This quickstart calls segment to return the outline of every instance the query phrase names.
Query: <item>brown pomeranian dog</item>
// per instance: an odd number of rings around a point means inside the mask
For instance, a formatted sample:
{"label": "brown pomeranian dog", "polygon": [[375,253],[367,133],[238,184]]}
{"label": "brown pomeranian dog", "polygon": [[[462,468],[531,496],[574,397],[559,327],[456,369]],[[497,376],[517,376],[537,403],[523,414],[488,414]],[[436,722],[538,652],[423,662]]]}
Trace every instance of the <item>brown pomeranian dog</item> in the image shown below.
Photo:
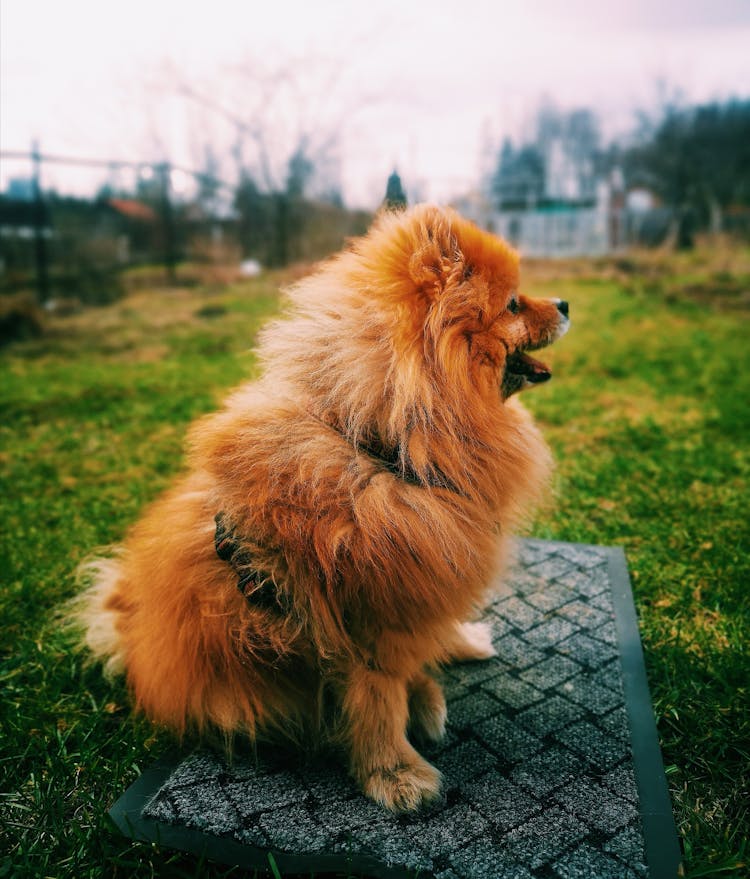
{"label": "brown pomeranian dog", "polygon": [[94,563],[81,611],[88,647],[113,671],[124,671],[136,705],[155,721],[181,734],[189,730],[328,743],[343,747],[353,776],[367,795],[393,811],[415,809],[439,795],[441,775],[415,749],[407,736],[433,740],[444,735],[446,700],[431,672],[444,662],[485,659],[494,655],[489,627],[473,621],[506,558],[509,536],[542,490],[551,464],[548,450],[528,414],[510,396],[551,376],[548,367],[526,354],[558,339],[568,328],[568,306],[558,299],[529,299],[519,293],[519,257],[507,244],[448,210],[422,205],[400,214],[382,214],[369,233],[290,291],[292,313],[266,327],[259,346],[263,377],[232,394],[222,411],[199,422],[190,433],[190,471],[135,524],[115,557]]}

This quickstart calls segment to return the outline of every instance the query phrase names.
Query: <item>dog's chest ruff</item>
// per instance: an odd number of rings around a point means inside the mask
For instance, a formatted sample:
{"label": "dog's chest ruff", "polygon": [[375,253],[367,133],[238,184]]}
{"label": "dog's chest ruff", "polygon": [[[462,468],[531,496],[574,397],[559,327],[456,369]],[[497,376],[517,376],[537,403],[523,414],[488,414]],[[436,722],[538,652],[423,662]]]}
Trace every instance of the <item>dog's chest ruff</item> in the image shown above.
{"label": "dog's chest ruff", "polygon": [[[222,511],[214,517],[216,525],[214,540],[216,555],[232,567],[237,576],[237,588],[250,604],[266,610],[278,613],[288,613],[289,607],[284,592],[278,588],[271,575],[257,567],[251,550],[237,533],[236,529]],[[364,455],[384,470],[403,482],[420,488],[445,489],[455,493],[461,493],[438,468],[426,478],[421,477],[409,463],[402,460],[397,449],[390,449],[377,442],[351,444],[357,454]],[[313,416],[348,442],[345,433],[336,426]]]}

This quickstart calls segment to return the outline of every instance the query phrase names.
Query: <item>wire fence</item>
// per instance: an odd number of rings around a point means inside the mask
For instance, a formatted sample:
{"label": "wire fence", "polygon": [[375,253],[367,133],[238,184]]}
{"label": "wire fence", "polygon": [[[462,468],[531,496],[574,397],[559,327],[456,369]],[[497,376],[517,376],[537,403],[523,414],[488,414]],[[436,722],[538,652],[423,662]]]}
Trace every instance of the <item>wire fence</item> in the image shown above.
{"label": "wire fence", "polygon": [[[366,212],[346,210],[340,200],[312,201],[299,192],[262,192],[249,177],[232,184],[211,174],[165,162],[82,158],[43,153],[35,143],[29,151],[3,150],[0,155],[7,184],[0,198],[0,294],[32,290],[41,305],[60,298],[75,298],[85,302],[107,302],[120,295],[123,270],[137,265],[159,267],[164,283],[175,284],[179,266],[185,263],[240,266],[243,262],[271,266],[318,259],[339,248],[346,237],[364,232],[371,218]],[[45,184],[56,165],[64,169],[67,176],[77,169],[85,174],[84,195],[62,195],[58,189]]]}

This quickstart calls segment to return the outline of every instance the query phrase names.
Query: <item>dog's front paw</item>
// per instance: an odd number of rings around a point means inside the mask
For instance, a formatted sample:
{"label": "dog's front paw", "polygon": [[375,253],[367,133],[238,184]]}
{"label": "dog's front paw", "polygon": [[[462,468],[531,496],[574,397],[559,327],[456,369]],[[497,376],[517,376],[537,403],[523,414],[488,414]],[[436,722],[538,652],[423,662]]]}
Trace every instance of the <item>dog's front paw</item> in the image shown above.
{"label": "dog's front paw", "polygon": [[441,687],[435,680],[425,673],[411,684],[409,695],[409,729],[417,738],[430,742],[438,742],[444,737],[447,714],[447,709],[444,695]]}
{"label": "dog's front paw", "polygon": [[378,767],[370,773],[363,785],[366,795],[392,812],[407,812],[414,811],[438,798],[441,790],[441,774],[437,769],[417,755],[416,759],[391,767]]}

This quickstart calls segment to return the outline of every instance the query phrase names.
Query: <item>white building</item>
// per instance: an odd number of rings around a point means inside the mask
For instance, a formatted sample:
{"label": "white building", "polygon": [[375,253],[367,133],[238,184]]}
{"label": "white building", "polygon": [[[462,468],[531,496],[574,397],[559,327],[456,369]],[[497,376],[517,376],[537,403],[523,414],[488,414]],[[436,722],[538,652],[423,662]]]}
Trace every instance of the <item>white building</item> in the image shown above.
{"label": "white building", "polygon": [[606,178],[595,179],[592,161],[575,162],[566,154],[560,141],[552,140],[544,155],[544,184],[542,197],[530,197],[524,202],[517,199],[498,208],[496,201],[489,193],[472,194],[457,201],[456,207],[480,225],[502,236],[515,245],[524,255],[542,257],[599,256],[616,250],[625,243],[626,221],[624,185],[622,174],[617,168]]}

